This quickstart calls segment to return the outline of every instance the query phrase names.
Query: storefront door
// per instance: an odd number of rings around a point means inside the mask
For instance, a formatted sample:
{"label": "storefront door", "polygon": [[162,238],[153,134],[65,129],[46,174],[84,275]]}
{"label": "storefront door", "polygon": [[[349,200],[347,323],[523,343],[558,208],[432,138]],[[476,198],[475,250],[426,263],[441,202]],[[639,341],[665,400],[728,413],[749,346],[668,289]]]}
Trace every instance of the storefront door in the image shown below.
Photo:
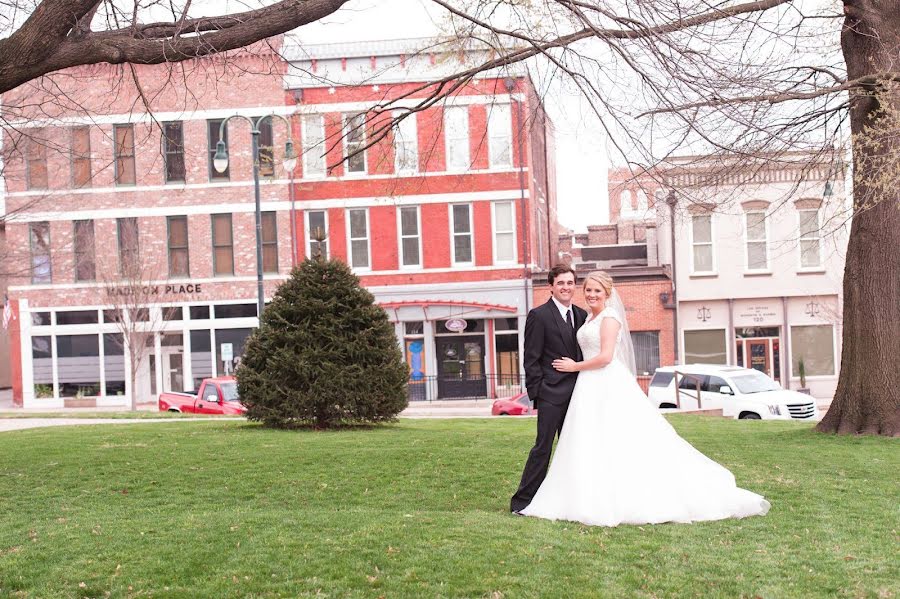
{"label": "storefront door", "polygon": [[780,382],[781,372],[780,364],[781,356],[780,348],[781,344],[778,327],[761,328],[751,327],[737,329],[736,348],[736,362],[738,366],[755,369],[766,374],[775,380]]}
{"label": "storefront door", "polygon": [[179,349],[164,347],[162,348],[163,378],[163,383],[164,391],[169,392],[181,392],[185,390],[184,385],[183,352]]}
{"label": "storefront door", "polygon": [[747,341],[747,345],[749,358],[749,368],[757,370],[766,374],[770,374],[769,361],[769,339],[757,341]]}
{"label": "storefront door", "polygon": [[438,398],[486,397],[486,379],[484,371],[484,339],[483,335],[472,336],[436,337],[436,345],[438,360]]}

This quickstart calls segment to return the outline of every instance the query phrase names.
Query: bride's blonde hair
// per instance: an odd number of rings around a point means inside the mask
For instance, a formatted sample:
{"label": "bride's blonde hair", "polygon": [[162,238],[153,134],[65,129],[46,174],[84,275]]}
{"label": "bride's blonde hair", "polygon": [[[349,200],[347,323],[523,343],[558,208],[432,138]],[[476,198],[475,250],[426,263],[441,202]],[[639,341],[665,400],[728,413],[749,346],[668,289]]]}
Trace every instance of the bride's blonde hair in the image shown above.
{"label": "bride's blonde hair", "polygon": [[606,293],[607,297],[611,296],[613,285],[613,278],[606,271],[594,271],[586,274],[583,284],[583,290],[585,289],[588,281],[592,280],[600,284]]}

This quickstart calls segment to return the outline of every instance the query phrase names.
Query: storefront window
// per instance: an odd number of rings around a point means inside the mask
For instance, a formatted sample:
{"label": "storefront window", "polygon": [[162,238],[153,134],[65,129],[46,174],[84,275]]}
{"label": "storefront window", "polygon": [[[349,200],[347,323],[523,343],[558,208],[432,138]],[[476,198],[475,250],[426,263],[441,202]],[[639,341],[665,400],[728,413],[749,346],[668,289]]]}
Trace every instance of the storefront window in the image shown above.
{"label": "storefront window", "polygon": [[495,335],[497,385],[500,387],[517,386],[521,384],[520,379],[518,332],[512,333],[503,333]]}
{"label": "storefront window", "polygon": [[515,316],[510,318],[498,318],[494,320],[495,326],[496,331],[518,331],[518,320]]}
{"label": "storefront window", "polygon": [[190,332],[191,346],[191,352],[190,356],[193,381],[193,389],[199,389],[203,379],[212,376],[212,360],[210,330],[195,330]]}
{"label": "storefront window", "polygon": [[741,338],[779,337],[779,327],[743,327],[736,329],[736,337]]}
{"label": "storefront window", "polygon": [[685,364],[699,363],[714,364],[727,364],[727,359],[725,337],[725,329],[714,329],[712,330],[704,330],[684,331]]}
{"label": "storefront window", "polygon": [[[253,331],[251,328],[243,328],[239,329],[217,329],[215,333],[216,337],[216,365],[217,371],[220,375],[233,374],[240,362],[246,340]],[[222,344],[230,343],[232,346],[232,359],[227,364],[222,361]]]}
{"label": "storefront window", "polygon": [[178,321],[182,320],[183,316],[183,309],[179,306],[172,306],[168,307],[162,307],[162,316],[164,321]]}
{"label": "storefront window", "polygon": [[631,333],[634,350],[636,370],[638,375],[652,375],[660,365],[659,346],[659,331],[636,331]]}
{"label": "storefront window", "polygon": [[57,336],[57,365],[60,397],[95,397],[100,395],[100,381],[99,336],[95,334],[89,335],[63,335]]}
{"label": "storefront window", "polygon": [[82,310],[80,311],[58,311],[56,315],[57,319],[57,325],[68,325],[91,324],[96,324],[98,321],[98,312],[95,310]]}
{"label": "storefront window", "polygon": [[258,304],[231,304],[213,305],[215,319],[217,319],[257,317]]}
{"label": "storefront window", "polygon": [[190,318],[193,320],[202,320],[210,318],[210,311],[209,306],[205,305],[201,305],[199,306],[190,306]]}
{"label": "storefront window", "polygon": [[53,374],[52,361],[51,336],[33,336],[32,341],[33,377],[35,398],[53,398]]}
{"label": "storefront window", "polygon": [[105,396],[125,395],[125,382],[126,378],[124,354],[124,343],[122,334],[103,334],[104,352],[105,392]]}
{"label": "storefront window", "polygon": [[802,358],[804,362],[806,376],[829,376],[835,374],[835,363],[833,333],[833,327],[829,325],[814,325],[810,326],[791,326],[791,348],[792,376],[799,377],[799,362]]}
{"label": "storefront window", "polygon": [[424,342],[424,323],[420,321],[404,323],[404,348],[406,359],[410,369],[410,375],[408,389],[408,396],[410,401],[419,401],[427,399],[427,367]]}
{"label": "storefront window", "polygon": [[43,326],[50,325],[51,321],[50,312],[34,312],[31,314],[32,324],[34,326]]}

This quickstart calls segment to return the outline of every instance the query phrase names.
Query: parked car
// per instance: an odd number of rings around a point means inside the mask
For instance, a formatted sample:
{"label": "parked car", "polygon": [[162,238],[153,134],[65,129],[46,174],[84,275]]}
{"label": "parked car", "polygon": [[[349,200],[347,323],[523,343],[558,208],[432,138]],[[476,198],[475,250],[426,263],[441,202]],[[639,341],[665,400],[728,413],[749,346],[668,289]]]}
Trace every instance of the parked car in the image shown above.
{"label": "parked car", "polygon": [[537,409],[533,407],[533,403],[529,398],[526,391],[512,397],[495,400],[492,405],[492,415],[533,415],[537,413]]}
{"label": "parked car", "polygon": [[[811,396],[782,388],[778,383],[762,372],[752,369],[724,365],[694,364],[658,368],[650,382],[648,395],[652,403],[660,408],[702,409],[722,409],[724,416],[740,419],[818,419],[819,413],[815,400]],[[679,374],[678,400],[676,400],[675,379],[676,369]],[[697,392],[698,385],[700,400],[698,407]]]}
{"label": "parked car", "polygon": [[230,376],[214,378],[207,378],[203,380],[198,393],[190,392],[166,392],[161,394],[158,400],[159,410],[162,411],[207,414],[223,414],[240,415],[246,413],[246,408],[241,404],[238,396],[236,380]]}

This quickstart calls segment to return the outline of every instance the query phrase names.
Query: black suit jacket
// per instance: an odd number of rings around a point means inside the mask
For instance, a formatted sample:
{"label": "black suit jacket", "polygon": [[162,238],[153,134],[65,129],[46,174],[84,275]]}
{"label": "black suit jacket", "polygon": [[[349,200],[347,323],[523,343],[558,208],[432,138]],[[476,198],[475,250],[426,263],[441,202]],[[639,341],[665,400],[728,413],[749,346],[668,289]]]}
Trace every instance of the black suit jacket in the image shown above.
{"label": "black suit jacket", "polygon": [[[526,318],[523,362],[526,376],[526,386],[529,397],[533,402],[545,401],[557,405],[565,405],[570,399],[577,377],[577,373],[566,373],[555,370],[552,365],[553,360],[563,357],[568,357],[580,362],[583,358],[572,328],[567,324],[551,298],[548,302],[531,310]],[[585,322],[587,315],[586,311],[572,304],[575,332]]]}

